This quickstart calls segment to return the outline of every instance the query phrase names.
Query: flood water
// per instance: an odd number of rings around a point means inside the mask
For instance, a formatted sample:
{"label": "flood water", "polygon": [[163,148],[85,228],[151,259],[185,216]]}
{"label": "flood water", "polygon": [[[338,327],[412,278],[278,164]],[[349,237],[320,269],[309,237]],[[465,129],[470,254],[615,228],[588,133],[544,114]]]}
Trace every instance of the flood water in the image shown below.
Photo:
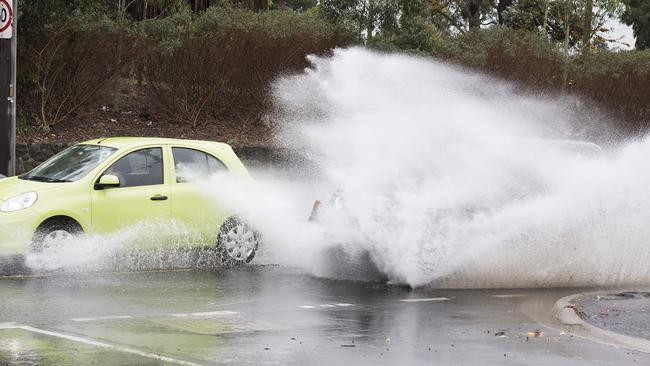
{"label": "flood water", "polygon": [[[577,290],[411,290],[402,286],[321,279],[308,275],[301,270],[270,266],[252,266],[212,271],[188,271],[121,273],[100,273],[0,279],[0,364],[55,365],[100,363],[121,364],[248,364],[329,365],[337,363],[366,365],[377,364],[420,364],[443,363],[449,365],[521,364],[532,365],[567,364],[577,365],[606,364],[647,364],[650,356],[605,346],[565,334],[545,323],[554,301]],[[527,337],[528,331],[542,331],[541,337]]]}

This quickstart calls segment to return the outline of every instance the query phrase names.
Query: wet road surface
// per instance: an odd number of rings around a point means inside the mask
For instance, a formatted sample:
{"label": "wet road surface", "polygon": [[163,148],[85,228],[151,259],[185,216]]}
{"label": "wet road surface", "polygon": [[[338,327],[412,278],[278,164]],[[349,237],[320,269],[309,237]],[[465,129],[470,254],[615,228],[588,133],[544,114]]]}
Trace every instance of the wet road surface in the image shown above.
{"label": "wet road surface", "polygon": [[628,291],[624,292],[609,291],[605,292],[584,294],[576,299],[576,303],[584,313],[588,323],[600,328],[605,329],[620,334],[650,340],[650,292],[640,291]]}
{"label": "wet road surface", "polygon": [[251,267],[204,271],[85,274],[0,279],[0,365],[66,365],[70,364],[141,365],[177,364],[192,365],[248,364],[253,365],[373,365],[377,364],[512,365],[650,365],[650,355],[600,344],[578,337],[563,334],[562,330],[548,327],[553,321],[550,313],[555,300],[580,290],[509,290],[457,291],[417,290],[381,284],[337,281],[315,278],[297,270],[278,267]]}

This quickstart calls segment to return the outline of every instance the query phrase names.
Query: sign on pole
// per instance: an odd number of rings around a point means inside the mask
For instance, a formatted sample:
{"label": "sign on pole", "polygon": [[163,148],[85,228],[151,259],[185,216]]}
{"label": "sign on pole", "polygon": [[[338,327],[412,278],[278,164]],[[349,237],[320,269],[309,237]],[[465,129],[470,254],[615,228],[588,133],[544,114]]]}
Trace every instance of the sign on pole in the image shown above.
{"label": "sign on pole", "polygon": [[12,0],[0,0],[0,39],[11,39],[13,36],[13,29],[14,11],[12,7]]}
{"label": "sign on pole", "polygon": [[17,43],[17,18],[15,15],[17,0],[0,0],[0,174],[7,176],[15,175],[16,171],[16,151],[15,147],[16,139],[16,65]]}

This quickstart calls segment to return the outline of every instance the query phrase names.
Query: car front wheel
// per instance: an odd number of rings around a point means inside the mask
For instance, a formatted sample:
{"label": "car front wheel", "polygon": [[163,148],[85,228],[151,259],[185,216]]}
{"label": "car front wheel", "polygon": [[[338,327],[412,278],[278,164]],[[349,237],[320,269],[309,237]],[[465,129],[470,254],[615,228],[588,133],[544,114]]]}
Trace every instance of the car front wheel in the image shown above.
{"label": "car front wheel", "polygon": [[35,253],[46,253],[59,251],[70,240],[78,236],[82,233],[82,229],[77,223],[62,221],[61,222],[55,221],[56,222],[47,223],[39,227],[33,238],[31,250]]}
{"label": "car front wheel", "polygon": [[225,221],[220,230],[217,245],[217,251],[221,257],[222,264],[231,266],[236,265],[241,265],[250,262],[254,257],[258,249],[261,239],[261,235],[249,225],[237,218],[231,217]]}

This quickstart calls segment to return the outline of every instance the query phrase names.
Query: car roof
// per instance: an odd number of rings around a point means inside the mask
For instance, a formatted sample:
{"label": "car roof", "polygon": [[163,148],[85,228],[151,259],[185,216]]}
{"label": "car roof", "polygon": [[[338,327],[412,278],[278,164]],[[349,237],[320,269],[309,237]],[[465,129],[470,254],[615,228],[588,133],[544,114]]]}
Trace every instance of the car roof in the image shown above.
{"label": "car roof", "polygon": [[230,145],[224,143],[209,141],[164,138],[150,137],[112,137],[110,138],[105,138],[95,139],[83,142],[82,144],[91,145],[98,145],[111,147],[119,149],[141,145],[149,145],[153,144],[168,145],[201,145],[227,149],[231,149]]}

